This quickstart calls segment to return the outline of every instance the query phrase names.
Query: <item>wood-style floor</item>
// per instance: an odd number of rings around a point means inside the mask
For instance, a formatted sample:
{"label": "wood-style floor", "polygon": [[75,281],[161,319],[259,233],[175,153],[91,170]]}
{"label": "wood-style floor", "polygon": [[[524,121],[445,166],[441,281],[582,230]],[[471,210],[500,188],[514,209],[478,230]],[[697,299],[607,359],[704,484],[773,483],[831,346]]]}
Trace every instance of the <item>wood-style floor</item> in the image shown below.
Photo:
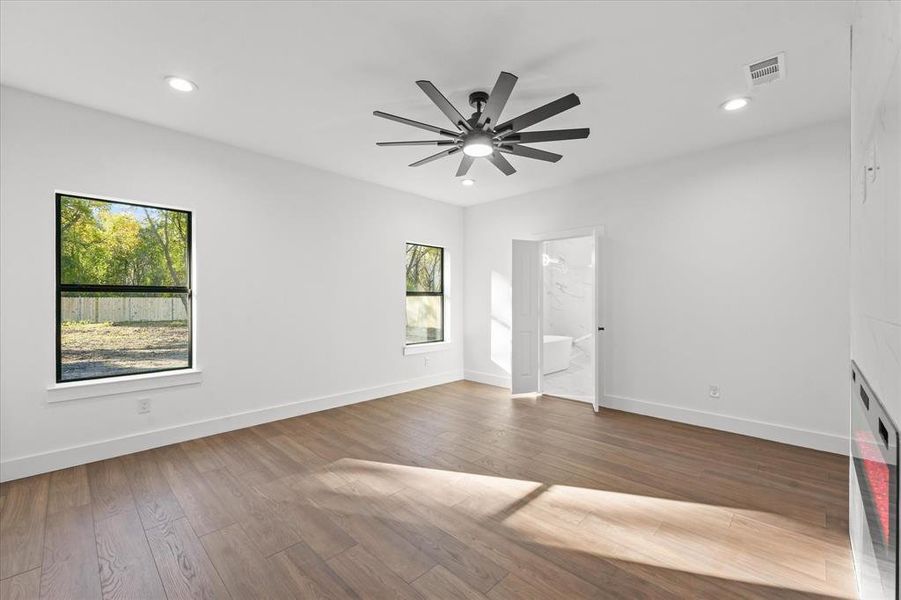
{"label": "wood-style floor", "polygon": [[456,599],[609,598],[853,598],[847,527],[847,460],[843,457],[615,411],[593,414],[589,405],[551,398],[511,399],[504,390],[465,381],[246,429],[3,484],[0,490],[0,592],[1,598],[133,599],[174,598],[452,598]]}

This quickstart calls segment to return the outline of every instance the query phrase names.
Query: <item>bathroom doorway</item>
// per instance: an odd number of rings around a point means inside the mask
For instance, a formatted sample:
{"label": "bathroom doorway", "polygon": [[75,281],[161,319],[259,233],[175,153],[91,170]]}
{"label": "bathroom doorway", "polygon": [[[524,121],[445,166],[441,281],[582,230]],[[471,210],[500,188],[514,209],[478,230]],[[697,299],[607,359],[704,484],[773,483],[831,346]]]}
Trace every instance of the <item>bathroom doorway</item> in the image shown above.
{"label": "bathroom doorway", "polygon": [[601,267],[603,227],[593,227],[561,233],[541,235],[529,240],[513,240],[512,289],[512,389],[513,394],[536,393],[591,403],[597,412],[604,390],[604,285],[603,271]]}
{"label": "bathroom doorway", "polygon": [[592,402],[595,396],[595,242],[593,236],[577,237],[542,241],[542,325],[541,390],[543,394],[580,401]]}

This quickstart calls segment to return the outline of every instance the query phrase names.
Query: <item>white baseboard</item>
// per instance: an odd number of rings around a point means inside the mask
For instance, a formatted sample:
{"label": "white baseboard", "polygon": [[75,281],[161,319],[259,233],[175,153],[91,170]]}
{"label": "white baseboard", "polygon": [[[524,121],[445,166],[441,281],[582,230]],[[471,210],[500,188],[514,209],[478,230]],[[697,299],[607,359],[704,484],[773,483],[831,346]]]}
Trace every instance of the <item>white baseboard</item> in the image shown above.
{"label": "white baseboard", "polygon": [[[736,433],[792,445],[846,455],[849,453],[849,442],[847,437],[766,422],[674,406],[665,404],[613,395],[606,395],[600,405],[604,407],[689,424]],[[467,380],[509,389],[511,382],[509,376],[500,376],[477,371],[466,370],[463,377]]]}
{"label": "white baseboard", "polygon": [[849,454],[849,440],[844,436],[792,427],[766,422],[697,410],[613,395],[606,395],[602,403],[602,407],[650,416],[683,423],[716,429],[783,443],[845,455]]}
{"label": "white baseboard", "polygon": [[592,404],[594,399],[590,396],[582,395],[561,395],[550,393],[545,393],[546,396],[567,400]]}
{"label": "white baseboard", "polygon": [[466,380],[509,389],[511,386],[511,380],[510,376],[502,376],[476,371],[466,370],[464,374],[464,379]]}
{"label": "white baseboard", "polygon": [[[477,371],[465,371],[464,378],[466,380],[509,389],[511,388],[511,378],[508,376],[499,376]],[[547,395],[569,400],[590,403],[594,402],[592,396],[580,396],[578,395],[564,396],[552,394]]]}
{"label": "white baseboard", "polygon": [[360,389],[338,394],[302,400],[144,432],[7,460],[0,462],[0,481],[7,481],[167,445],[301,415],[456,381],[463,379],[462,370],[442,373],[370,388]]}

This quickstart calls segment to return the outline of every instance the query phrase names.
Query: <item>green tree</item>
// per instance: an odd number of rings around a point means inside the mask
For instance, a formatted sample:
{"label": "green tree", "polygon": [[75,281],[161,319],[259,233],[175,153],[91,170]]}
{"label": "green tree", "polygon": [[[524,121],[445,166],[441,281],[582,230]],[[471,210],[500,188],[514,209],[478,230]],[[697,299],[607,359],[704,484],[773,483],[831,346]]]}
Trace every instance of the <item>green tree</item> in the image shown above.
{"label": "green tree", "polygon": [[60,220],[61,250],[61,269],[63,282],[94,282],[100,274],[103,262],[102,231],[92,201],[78,198],[63,198],[61,203]]}
{"label": "green tree", "polygon": [[186,282],[187,274],[187,217],[185,213],[169,211],[149,210],[145,208],[144,212],[148,231],[161,254],[168,277],[167,285],[182,285]]}
{"label": "green tree", "polygon": [[100,213],[100,222],[103,233],[101,240],[102,266],[102,280],[120,282],[127,285],[142,284],[141,277],[143,273],[144,252],[141,252],[142,240],[140,234],[141,227],[133,215],[126,213],[112,213],[108,210]]}
{"label": "green tree", "polygon": [[63,197],[60,210],[61,261],[63,283],[182,286],[187,283],[189,265],[187,260],[188,230],[187,213],[149,208],[69,197]]}
{"label": "green tree", "polygon": [[441,248],[412,244],[408,244],[406,251],[406,283],[408,291],[439,291],[441,287]]}
{"label": "green tree", "polygon": [[[187,248],[188,238],[186,213],[170,211],[152,211],[145,208],[144,212],[148,229],[158,248],[164,260],[167,273],[170,281],[169,285],[184,285],[187,281]],[[183,295],[180,299],[187,312],[187,300]]]}

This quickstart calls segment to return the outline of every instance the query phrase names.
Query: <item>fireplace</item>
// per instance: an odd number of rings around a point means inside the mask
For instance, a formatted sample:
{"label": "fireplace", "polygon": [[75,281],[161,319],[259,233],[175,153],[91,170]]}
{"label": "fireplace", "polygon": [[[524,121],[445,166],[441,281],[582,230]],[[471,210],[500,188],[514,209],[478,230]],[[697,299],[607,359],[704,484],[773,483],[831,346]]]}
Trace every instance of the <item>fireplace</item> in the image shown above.
{"label": "fireplace", "polygon": [[864,377],[858,365],[852,361],[851,378],[851,455],[849,505],[849,529],[856,576],[861,600],[895,600],[899,598],[898,559],[898,431]]}

